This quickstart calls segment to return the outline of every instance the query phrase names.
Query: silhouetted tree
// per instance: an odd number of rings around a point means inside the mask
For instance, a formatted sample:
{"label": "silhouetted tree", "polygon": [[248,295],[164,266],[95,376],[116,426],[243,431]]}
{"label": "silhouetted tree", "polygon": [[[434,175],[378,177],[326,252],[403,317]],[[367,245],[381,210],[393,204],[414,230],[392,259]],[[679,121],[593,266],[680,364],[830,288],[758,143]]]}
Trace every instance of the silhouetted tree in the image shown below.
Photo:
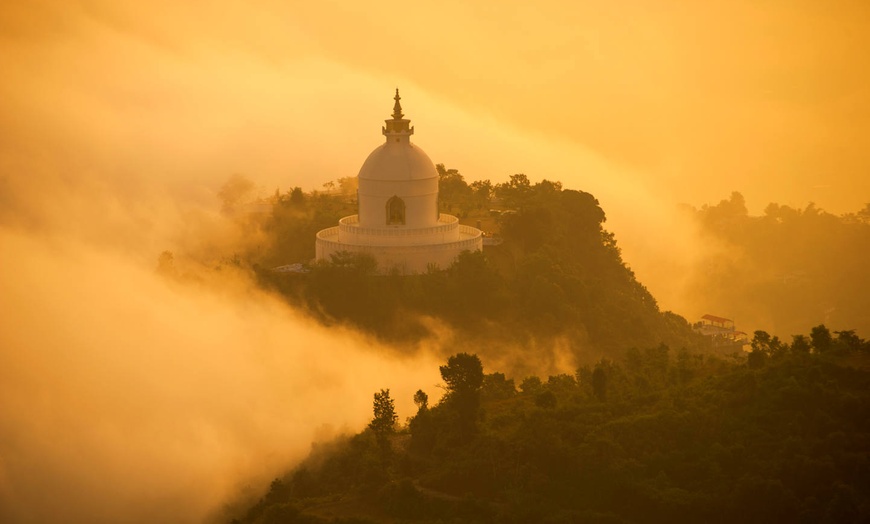
{"label": "silhouetted tree", "polygon": [[305,195],[300,187],[294,187],[291,191],[289,200],[292,205],[300,205],[304,203],[305,199]]}
{"label": "silhouetted tree", "polygon": [[460,433],[463,438],[468,437],[475,431],[480,401],[480,391],[484,377],[481,361],[477,355],[465,353],[459,353],[450,357],[446,365],[440,366],[440,373],[447,386],[447,393],[445,399],[447,403],[455,408],[459,416],[460,424]]}
{"label": "silhouetted tree", "polygon": [[750,344],[753,351],[758,351],[767,353],[770,345],[771,338],[770,334],[765,331],[761,330],[756,330],[754,334]]}
{"label": "silhouetted tree", "polygon": [[832,336],[828,328],[821,323],[820,325],[812,328],[810,334],[810,340],[811,338],[813,348],[818,352],[825,352],[829,350],[833,342]]}
{"label": "silhouetted tree", "polygon": [[482,396],[487,399],[504,399],[513,397],[516,393],[516,387],[513,379],[507,379],[503,373],[493,373],[484,375],[482,390]]}
{"label": "silhouetted tree", "polygon": [[521,382],[519,387],[521,391],[525,394],[533,394],[539,392],[543,388],[543,384],[540,378],[536,376],[529,376]]}
{"label": "silhouetted tree", "polygon": [[481,362],[477,355],[465,353],[459,353],[450,357],[446,365],[440,366],[440,372],[443,379],[447,385],[447,392],[448,396],[459,396],[470,395],[478,392],[483,382],[483,370]]}
{"label": "silhouetted tree", "polygon": [[387,451],[389,445],[388,436],[394,433],[396,424],[398,417],[395,411],[394,402],[390,395],[389,389],[383,389],[378,392],[374,393],[373,410],[373,418],[368,427],[374,432],[383,451]]}
{"label": "silhouetted tree", "polygon": [[418,408],[418,412],[428,410],[428,395],[422,390],[418,390],[414,395],[413,399]]}
{"label": "silhouetted tree", "polygon": [[439,209],[445,212],[452,212],[454,208],[458,208],[462,212],[467,211],[472,194],[472,191],[458,170],[445,168],[444,164],[437,164],[436,169],[439,175]]}
{"label": "silhouetted tree", "polygon": [[762,330],[754,331],[754,335],[750,344],[753,352],[760,352],[767,356],[776,358],[784,356],[788,348],[777,336],[773,336]]}
{"label": "silhouetted tree", "polygon": [[435,444],[436,438],[432,412],[428,409],[428,395],[422,390],[418,390],[414,395],[413,399],[418,409],[416,415],[410,420],[408,425],[411,436],[411,441],[410,445],[412,449],[418,452],[429,452]]}
{"label": "silhouetted tree", "polygon": [[845,330],[841,331],[836,331],[837,339],[836,338],[837,345],[847,350],[854,351],[861,349],[864,344],[863,340],[857,336],[855,330]]}
{"label": "silhouetted tree", "polygon": [[763,366],[771,354],[771,344],[773,339],[770,334],[762,330],[756,330],[750,343],[751,350],[747,358],[747,363],[750,368],[757,369]]}
{"label": "silhouetted tree", "polygon": [[810,352],[811,348],[810,342],[805,335],[793,335],[793,341],[791,346],[791,350],[793,354],[807,354]]}

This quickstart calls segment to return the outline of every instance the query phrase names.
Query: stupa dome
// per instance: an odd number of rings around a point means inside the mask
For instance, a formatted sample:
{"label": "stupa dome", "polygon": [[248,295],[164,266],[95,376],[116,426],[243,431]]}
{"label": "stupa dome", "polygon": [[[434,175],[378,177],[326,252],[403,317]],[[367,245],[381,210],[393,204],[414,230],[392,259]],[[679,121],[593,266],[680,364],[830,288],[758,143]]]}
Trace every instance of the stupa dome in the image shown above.
{"label": "stupa dome", "polygon": [[359,172],[359,180],[374,180],[395,181],[416,180],[437,178],[438,174],[433,162],[423,150],[407,141],[392,141],[387,136],[387,142],[373,150],[363,164]]}

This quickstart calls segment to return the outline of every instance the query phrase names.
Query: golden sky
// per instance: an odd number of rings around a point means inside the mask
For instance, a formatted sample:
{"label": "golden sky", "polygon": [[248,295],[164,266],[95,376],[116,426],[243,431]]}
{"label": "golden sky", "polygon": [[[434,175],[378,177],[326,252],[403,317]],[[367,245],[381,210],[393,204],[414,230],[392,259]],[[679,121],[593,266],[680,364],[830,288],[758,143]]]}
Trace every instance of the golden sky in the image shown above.
{"label": "golden sky", "polygon": [[[555,178],[582,189],[613,171],[629,170],[626,181],[648,187],[665,202],[714,203],[734,190],[743,191],[751,207],[760,210],[770,201],[802,206],[811,201],[833,212],[855,211],[870,198],[868,69],[864,67],[870,6],[865,2],[765,1],[684,2],[679,0],[604,2],[445,2],[155,2],[30,2],[5,6],[2,19],[3,131],[31,144],[52,137],[94,150],[99,161],[135,162],[155,177],[202,181],[237,169],[268,186],[297,184],[312,188],[333,177],[354,175],[368,151],[379,143],[379,121],[389,115],[391,88],[404,88],[406,112],[418,128],[417,142],[436,160],[460,169],[469,178],[504,179],[515,170],[535,178]],[[513,153],[503,145],[512,140],[551,143],[547,157]]]}

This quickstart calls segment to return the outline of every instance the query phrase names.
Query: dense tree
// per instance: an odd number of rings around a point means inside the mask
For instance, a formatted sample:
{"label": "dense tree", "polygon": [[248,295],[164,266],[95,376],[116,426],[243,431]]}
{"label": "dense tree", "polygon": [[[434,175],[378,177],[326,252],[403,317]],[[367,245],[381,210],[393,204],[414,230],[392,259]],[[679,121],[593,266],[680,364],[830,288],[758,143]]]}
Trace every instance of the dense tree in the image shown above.
{"label": "dense tree", "polygon": [[754,369],[758,369],[764,366],[768,359],[768,353],[762,350],[758,349],[754,349],[747,355],[747,364],[750,368]]}
{"label": "dense tree", "polygon": [[418,412],[421,411],[426,411],[428,408],[428,395],[422,390],[418,390],[414,395],[413,399],[418,408]]}
{"label": "dense tree", "polygon": [[439,176],[439,208],[442,212],[451,213],[457,213],[463,216],[470,209],[472,202],[473,190],[465,181],[463,176],[455,169],[447,169],[442,163],[435,166]]}
{"label": "dense tree", "polygon": [[751,349],[750,360],[750,367],[756,367],[768,357],[777,358],[784,356],[789,347],[776,336],[772,336],[764,330],[756,330],[750,344]]}
{"label": "dense tree", "polygon": [[771,338],[770,334],[765,331],[761,330],[756,330],[750,344],[752,351],[757,351],[761,352],[768,353],[770,348]]}
{"label": "dense tree", "polygon": [[305,195],[300,187],[294,187],[290,193],[289,200],[290,204],[298,206],[304,203],[305,199]]}
{"label": "dense tree", "polygon": [[509,182],[498,184],[494,187],[494,192],[497,197],[502,200],[505,206],[514,209],[522,207],[529,197],[532,191],[530,181],[525,174],[514,174],[509,177]]}
{"label": "dense tree", "polygon": [[810,335],[813,348],[818,352],[825,352],[831,349],[833,338],[828,328],[822,324],[812,328]]}
{"label": "dense tree", "polygon": [[490,203],[494,191],[494,187],[490,180],[473,181],[469,186],[471,190],[472,202],[475,209],[487,209]]}
{"label": "dense tree", "polygon": [[493,373],[484,375],[481,391],[482,396],[488,399],[507,399],[513,397],[516,393],[516,387],[513,379],[509,379],[502,373]]}
{"label": "dense tree", "polygon": [[862,349],[865,345],[865,341],[856,335],[855,330],[844,330],[842,331],[836,331],[835,334],[837,335],[836,342],[839,347],[845,350],[854,351]]}
{"label": "dense tree", "polygon": [[484,376],[481,361],[476,355],[465,353],[459,353],[448,358],[447,364],[440,366],[440,371],[442,379],[446,382],[447,397],[460,397],[472,395],[477,393],[482,385]]}
{"label": "dense tree", "polygon": [[480,390],[483,384],[484,376],[482,364],[478,356],[466,353],[459,353],[450,357],[446,365],[440,366],[440,373],[446,384],[445,402],[456,410],[459,417],[460,438],[467,439],[475,432],[477,419],[479,414]]}
{"label": "dense tree", "polygon": [[524,379],[520,384],[519,389],[525,394],[532,394],[540,392],[543,386],[543,384],[540,378],[536,376],[529,376]]}
{"label": "dense tree", "polygon": [[811,351],[811,346],[810,342],[805,335],[793,335],[793,341],[791,347],[791,351],[795,354],[807,354]]}
{"label": "dense tree", "polygon": [[373,431],[378,438],[379,442],[386,442],[386,438],[394,432],[398,417],[395,411],[394,402],[390,395],[390,389],[383,389],[378,392],[374,393],[373,410],[373,418],[368,427]]}

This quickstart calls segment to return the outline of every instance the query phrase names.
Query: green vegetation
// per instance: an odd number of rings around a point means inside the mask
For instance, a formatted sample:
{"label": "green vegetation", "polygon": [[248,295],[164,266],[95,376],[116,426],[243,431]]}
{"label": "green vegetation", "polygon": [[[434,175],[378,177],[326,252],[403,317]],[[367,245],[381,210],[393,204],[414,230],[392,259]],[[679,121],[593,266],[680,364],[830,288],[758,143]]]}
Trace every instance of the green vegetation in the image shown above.
{"label": "green vegetation", "polygon": [[[234,522],[248,524],[315,522],[554,522],[856,522],[870,519],[870,344],[849,331],[827,340],[816,336],[808,351],[803,343],[775,343],[765,332],[757,332],[752,343],[759,358],[722,358],[659,347],[627,351],[619,358],[581,367],[574,375],[526,378],[518,387],[501,373],[485,374],[475,354],[456,354],[441,369],[447,393],[437,405],[429,407],[421,390],[415,396],[419,410],[405,426],[390,434],[390,446],[379,445],[377,394],[373,424],[362,433],[317,447],[312,456],[287,475],[274,481],[268,494]],[[829,332],[825,326],[817,326],[812,333]]]}

